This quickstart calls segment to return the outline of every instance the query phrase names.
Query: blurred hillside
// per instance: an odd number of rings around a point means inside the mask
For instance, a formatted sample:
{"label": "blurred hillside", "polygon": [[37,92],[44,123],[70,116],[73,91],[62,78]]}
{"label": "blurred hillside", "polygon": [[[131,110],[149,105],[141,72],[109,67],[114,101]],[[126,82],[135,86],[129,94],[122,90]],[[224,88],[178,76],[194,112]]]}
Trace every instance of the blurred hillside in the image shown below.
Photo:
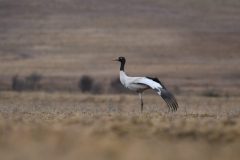
{"label": "blurred hillside", "polygon": [[44,77],[41,83],[48,86],[56,85],[56,88],[66,88],[73,91],[77,84],[78,78],[83,75],[89,75],[98,79],[99,83],[107,85],[113,78],[118,76],[119,64],[113,63],[112,59],[119,56],[126,56],[128,62],[126,68],[127,72],[132,75],[156,75],[172,88],[181,93],[186,93],[212,91],[230,95],[239,95],[240,81],[240,44],[240,1],[236,0],[222,1],[216,1],[204,0],[200,1],[186,0],[179,1],[175,0],[170,1],[164,0],[124,0],[118,1],[108,0],[22,0],[0,0],[0,89],[5,90],[11,89],[11,80],[14,75],[25,76],[35,73],[39,73]]}

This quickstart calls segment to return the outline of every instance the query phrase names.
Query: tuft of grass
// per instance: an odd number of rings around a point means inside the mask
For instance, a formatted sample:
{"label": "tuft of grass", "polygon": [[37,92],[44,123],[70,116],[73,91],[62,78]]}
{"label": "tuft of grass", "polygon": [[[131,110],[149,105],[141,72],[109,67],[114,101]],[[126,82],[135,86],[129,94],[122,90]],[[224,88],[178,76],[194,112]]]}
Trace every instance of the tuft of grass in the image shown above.
{"label": "tuft of grass", "polygon": [[221,95],[218,90],[214,89],[208,89],[204,91],[203,91],[202,95],[208,97],[221,97]]}

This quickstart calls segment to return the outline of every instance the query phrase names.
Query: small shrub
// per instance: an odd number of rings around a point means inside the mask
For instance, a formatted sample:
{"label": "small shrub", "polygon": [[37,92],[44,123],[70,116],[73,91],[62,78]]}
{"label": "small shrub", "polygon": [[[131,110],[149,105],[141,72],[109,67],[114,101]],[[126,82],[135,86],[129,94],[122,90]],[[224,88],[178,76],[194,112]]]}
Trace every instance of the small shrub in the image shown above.
{"label": "small shrub", "polygon": [[94,82],[93,78],[91,78],[91,77],[87,75],[83,75],[80,79],[78,84],[79,88],[82,92],[90,92],[93,86],[93,82]]}
{"label": "small shrub", "polygon": [[21,91],[25,89],[25,83],[23,79],[20,79],[18,75],[14,75],[16,76],[13,76],[12,81],[12,90],[17,91]]}
{"label": "small shrub", "polygon": [[213,89],[209,89],[205,90],[202,94],[203,96],[210,97],[220,97],[221,96],[217,90]]}
{"label": "small shrub", "polygon": [[25,89],[28,90],[36,90],[40,88],[40,84],[39,83],[42,78],[43,77],[39,74],[37,73],[33,73],[31,74],[25,78]]}
{"label": "small shrub", "polygon": [[33,73],[28,76],[24,78],[21,78],[17,75],[13,76],[12,81],[12,90],[16,91],[31,90],[35,90],[40,89],[40,85],[39,83],[42,78],[41,74]]}

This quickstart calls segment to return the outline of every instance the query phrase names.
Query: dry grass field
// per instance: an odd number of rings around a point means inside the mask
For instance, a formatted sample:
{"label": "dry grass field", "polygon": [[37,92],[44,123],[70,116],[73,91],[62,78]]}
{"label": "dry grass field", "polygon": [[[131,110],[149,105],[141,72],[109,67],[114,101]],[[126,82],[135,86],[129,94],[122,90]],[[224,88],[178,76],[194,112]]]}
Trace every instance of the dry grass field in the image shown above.
{"label": "dry grass field", "polygon": [[[151,159],[186,160],[238,160],[240,156],[240,49],[240,0],[217,1],[203,0],[199,1],[189,0],[118,0],[0,0],[0,158],[4,160],[80,159],[89,160],[147,160]],[[148,91],[144,97],[145,106],[143,114],[139,112],[139,101],[137,95],[123,94],[112,90],[111,81],[118,77],[119,65],[110,60],[119,56],[123,56],[127,58],[126,70],[130,75],[155,76],[159,77],[177,97],[180,108],[176,113],[169,113],[162,99]],[[12,79],[16,74],[23,79],[33,73],[41,75],[39,90],[31,91],[13,92]],[[78,79],[84,75],[90,75],[101,88],[101,94],[80,93],[78,86]]]}
{"label": "dry grass field", "polygon": [[26,160],[39,159],[82,159],[101,160],[120,159],[129,160],[164,159],[204,159],[221,160],[230,159],[235,160],[239,159],[240,139],[240,108],[236,104],[240,103],[240,97],[230,98],[182,97],[177,97],[180,103],[180,108],[178,112],[174,113],[167,113],[167,108],[161,99],[156,96],[145,96],[146,105],[142,114],[139,111],[138,97],[134,96],[101,95],[97,96],[89,95],[62,93],[57,93],[53,94],[45,93],[20,93],[6,92],[0,94],[0,153],[2,159],[22,159]]}

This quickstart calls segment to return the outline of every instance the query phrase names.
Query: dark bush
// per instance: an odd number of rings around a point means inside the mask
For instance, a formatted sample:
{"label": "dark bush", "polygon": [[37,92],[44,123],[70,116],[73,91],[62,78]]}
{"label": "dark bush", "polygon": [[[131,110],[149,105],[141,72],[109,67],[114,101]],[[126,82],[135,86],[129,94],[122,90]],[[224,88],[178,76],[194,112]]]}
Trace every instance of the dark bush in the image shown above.
{"label": "dark bush", "polygon": [[28,76],[24,78],[21,78],[17,75],[13,76],[12,81],[12,90],[18,91],[29,90],[36,90],[40,89],[40,83],[39,83],[42,78],[41,74],[33,73]]}
{"label": "dark bush", "polygon": [[93,77],[92,79],[91,77],[87,75],[83,75],[80,79],[78,84],[79,88],[82,92],[90,92],[92,88],[94,80],[93,81]]}
{"label": "dark bush", "polygon": [[25,83],[23,79],[20,79],[18,75],[14,75],[16,76],[13,76],[12,81],[12,90],[17,91],[21,91],[25,89]]}
{"label": "dark bush", "polygon": [[40,89],[40,85],[39,83],[42,78],[43,77],[39,74],[37,73],[33,73],[31,74],[25,78],[25,89],[30,90],[36,90]]}
{"label": "dark bush", "polygon": [[220,97],[221,96],[219,92],[220,91],[218,91],[214,89],[208,89],[204,91],[203,91],[202,95],[208,97]]}

